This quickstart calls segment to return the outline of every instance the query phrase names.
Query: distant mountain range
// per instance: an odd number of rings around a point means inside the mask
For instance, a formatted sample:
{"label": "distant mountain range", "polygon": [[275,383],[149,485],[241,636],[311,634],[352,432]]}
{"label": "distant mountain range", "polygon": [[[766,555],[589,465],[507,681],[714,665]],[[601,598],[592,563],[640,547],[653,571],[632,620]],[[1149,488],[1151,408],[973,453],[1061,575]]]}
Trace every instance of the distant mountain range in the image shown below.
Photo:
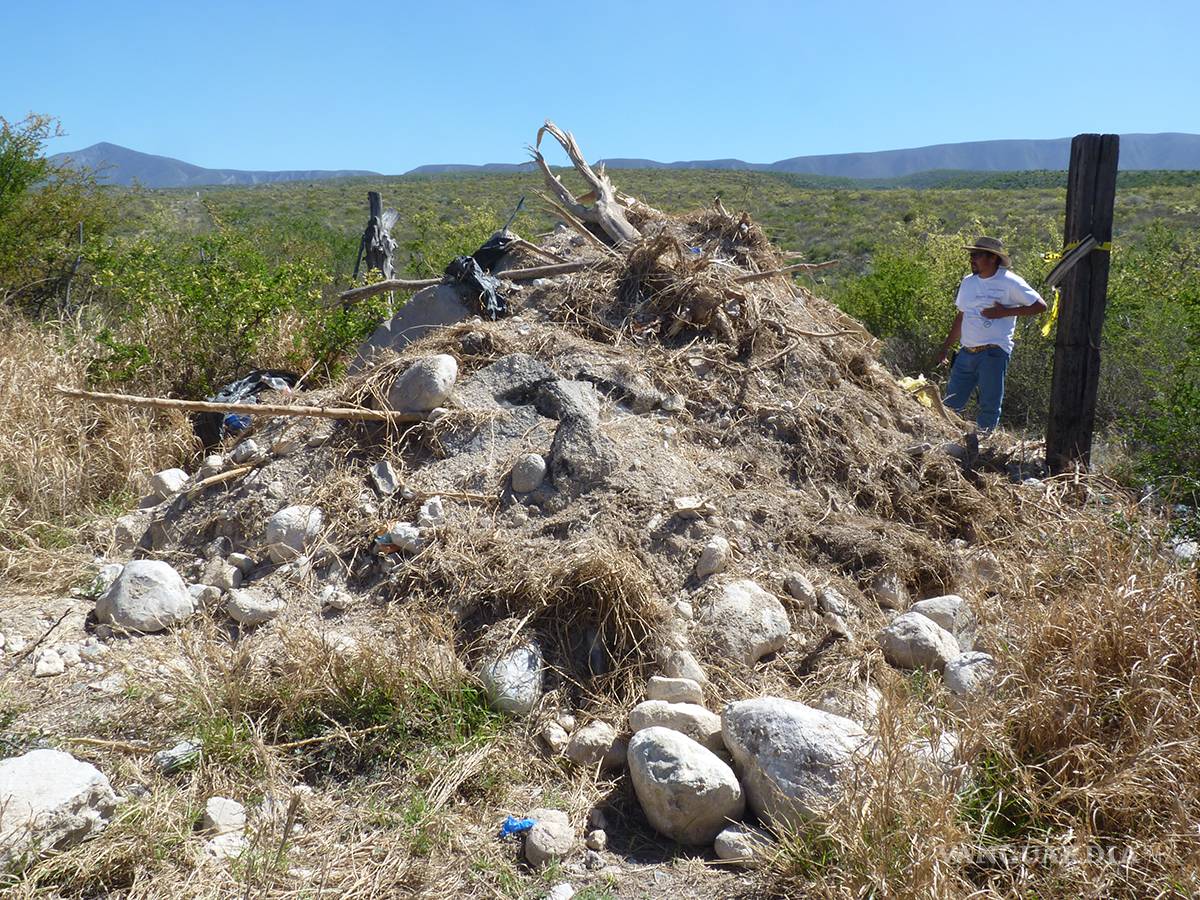
{"label": "distant mountain range", "polygon": [[[634,158],[600,159],[609,168],[733,169],[859,179],[890,179],[936,170],[994,171],[1066,170],[1069,162],[1070,138],[1039,140],[998,140],[935,145],[910,149],[844,154],[794,157],[767,164],[728,159],[663,162]],[[52,159],[99,170],[102,182],[126,185],[137,183],[154,188],[212,185],[248,185],[275,182],[380,175],[363,170],[255,171],[204,168],[170,158],[146,154],[108,143],[100,143],[79,151],[55,155]],[[1200,135],[1179,133],[1121,135],[1120,166],[1121,170],[1200,170]],[[532,170],[532,162],[476,165],[450,164],[422,165],[404,174],[408,175],[432,175],[456,173],[508,173]]]}
{"label": "distant mountain range", "polygon": [[50,160],[57,163],[67,163],[97,171],[99,182],[129,186],[136,182],[149,188],[168,188],[210,185],[249,185],[279,182],[377,175],[373,172],[356,170],[252,171],[229,169],[209,169],[168,157],[148,154],[105,142],[101,142],[81,150],[53,155]]}

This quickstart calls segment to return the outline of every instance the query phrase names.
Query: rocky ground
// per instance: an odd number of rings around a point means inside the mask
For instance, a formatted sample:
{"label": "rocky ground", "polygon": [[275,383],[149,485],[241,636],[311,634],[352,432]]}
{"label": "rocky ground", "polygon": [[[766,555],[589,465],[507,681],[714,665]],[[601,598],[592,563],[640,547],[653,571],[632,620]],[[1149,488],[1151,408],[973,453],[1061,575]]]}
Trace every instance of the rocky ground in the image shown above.
{"label": "rocky ground", "polygon": [[[1007,605],[1052,526],[1055,506],[1088,487],[1038,479],[1033,449],[996,436],[979,452],[960,441],[963,426],[896,385],[859,326],[781,275],[737,282],[780,264],[753,224],[708,212],[688,219],[641,222],[653,251],[617,264],[578,237],[555,235],[547,249],[595,264],[581,273],[509,285],[511,315],[493,322],[473,317],[391,348],[344,382],[292,401],[422,413],[424,422],[401,426],[301,418],[260,419],[194,467],[154,474],[142,505],[95,531],[96,562],[69,597],[3,596],[5,760],[0,761],[0,839],[16,893],[151,896],[744,896],[773,891],[768,860],[812,822],[863,804],[890,778],[927,786],[930,796],[952,796],[971,781],[970,710],[1002,677]],[[719,317],[686,301],[720,289]]]}

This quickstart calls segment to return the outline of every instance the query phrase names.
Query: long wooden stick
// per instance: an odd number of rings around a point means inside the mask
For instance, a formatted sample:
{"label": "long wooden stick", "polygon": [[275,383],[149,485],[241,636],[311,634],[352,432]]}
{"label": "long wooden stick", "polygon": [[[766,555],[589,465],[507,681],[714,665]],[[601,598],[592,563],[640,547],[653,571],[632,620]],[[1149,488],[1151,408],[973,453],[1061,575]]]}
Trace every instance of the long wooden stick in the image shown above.
{"label": "long wooden stick", "polygon": [[820,263],[801,263],[787,266],[779,269],[745,275],[736,279],[736,283],[747,283],[797,271],[814,271],[835,265],[841,260],[831,260]]}
{"label": "long wooden stick", "polygon": [[[415,280],[389,279],[365,286],[348,290],[339,294],[339,299],[346,303],[353,302],[391,290],[418,289],[442,284],[443,278]],[[587,267],[587,263],[573,262],[499,272],[495,277],[512,281],[529,280],[580,271]]]}
{"label": "long wooden stick", "polygon": [[175,409],[192,412],[243,413],[254,415],[307,417],[402,423],[414,423],[427,420],[427,413],[403,413],[342,407],[326,407],[268,404],[233,404],[116,394],[87,391],[56,385],[56,390],[65,395],[102,403],[148,408]]}

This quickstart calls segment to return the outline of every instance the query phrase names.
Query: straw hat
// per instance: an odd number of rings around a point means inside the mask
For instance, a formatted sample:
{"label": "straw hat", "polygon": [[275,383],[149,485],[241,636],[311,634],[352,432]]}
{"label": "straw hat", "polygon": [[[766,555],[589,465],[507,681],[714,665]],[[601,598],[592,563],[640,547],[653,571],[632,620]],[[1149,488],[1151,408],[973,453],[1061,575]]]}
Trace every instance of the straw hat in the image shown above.
{"label": "straw hat", "polygon": [[991,253],[998,257],[1002,266],[1007,267],[1011,267],[1010,257],[1004,249],[1002,242],[998,239],[986,236],[980,236],[970,244],[966,245],[963,249],[972,250],[979,250]]}

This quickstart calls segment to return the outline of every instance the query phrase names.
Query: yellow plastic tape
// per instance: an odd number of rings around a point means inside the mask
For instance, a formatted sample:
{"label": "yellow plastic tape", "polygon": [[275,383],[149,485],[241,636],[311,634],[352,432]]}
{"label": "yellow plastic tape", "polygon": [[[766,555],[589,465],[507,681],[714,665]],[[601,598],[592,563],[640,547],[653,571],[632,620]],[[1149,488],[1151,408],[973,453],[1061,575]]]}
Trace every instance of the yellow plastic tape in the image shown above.
{"label": "yellow plastic tape", "polygon": [[1052,301],[1047,319],[1041,330],[1041,334],[1045,338],[1049,337],[1056,323],[1058,316],[1060,292],[1058,288],[1054,286]]}

